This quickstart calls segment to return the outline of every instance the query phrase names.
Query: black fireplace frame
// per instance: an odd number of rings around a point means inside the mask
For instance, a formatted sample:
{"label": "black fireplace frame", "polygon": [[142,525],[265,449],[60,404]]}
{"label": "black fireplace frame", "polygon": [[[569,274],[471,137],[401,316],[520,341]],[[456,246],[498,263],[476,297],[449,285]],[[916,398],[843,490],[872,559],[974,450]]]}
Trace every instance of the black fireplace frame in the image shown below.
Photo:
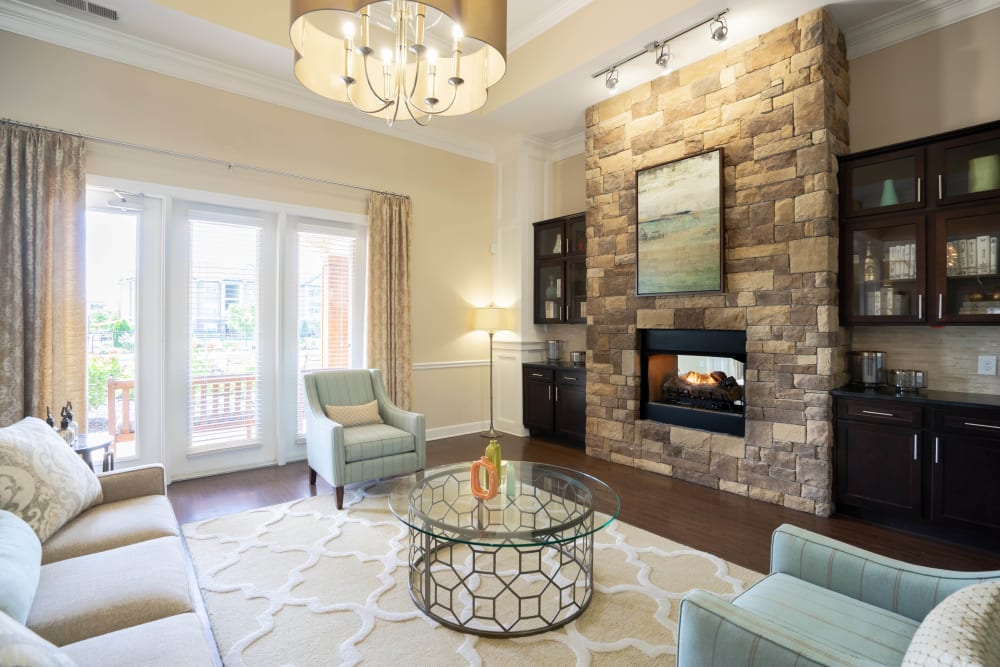
{"label": "black fireplace frame", "polygon": [[673,354],[685,354],[734,358],[745,365],[747,360],[745,331],[640,329],[640,355],[641,371],[640,394],[640,418],[686,427],[738,436],[745,436],[745,415],[693,409],[686,407],[650,402],[647,374],[649,355],[658,353]]}

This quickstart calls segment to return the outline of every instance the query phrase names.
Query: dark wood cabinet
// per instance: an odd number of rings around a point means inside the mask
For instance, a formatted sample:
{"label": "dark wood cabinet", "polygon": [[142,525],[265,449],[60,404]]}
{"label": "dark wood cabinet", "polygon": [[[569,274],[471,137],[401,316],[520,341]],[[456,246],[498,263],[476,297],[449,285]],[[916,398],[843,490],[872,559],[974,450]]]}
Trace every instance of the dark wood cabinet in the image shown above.
{"label": "dark wood cabinet", "polygon": [[580,213],[534,223],[534,274],[533,287],[534,323],[582,323],[586,321],[586,230],[585,215]]}
{"label": "dark wood cabinet", "polygon": [[897,524],[913,530],[993,548],[1000,546],[1000,427],[1000,398],[988,396],[927,391],[912,395],[897,395],[836,389],[835,500],[837,511],[877,521]]}
{"label": "dark wood cabinet", "polygon": [[837,443],[836,482],[838,506],[842,504],[894,514],[919,517],[921,510],[920,439],[921,435],[920,408],[916,410],[916,420],[912,420],[912,409],[896,410],[881,405],[855,401],[842,401],[838,426]]}
{"label": "dark wood cabinet", "polygon": [[841,226],[840,289],[842,322],[862,324],[951,323],[1000,323],[1000,251],[997,247],[1000,240],[1000,121],[840,158]]}
{"label": "dark wood cabinet", "polygon": [[561,364],[530,363],[523,365],[523,422],[532,434],[552,435],[572,442],[581,443],[585,441],[586,429],[586,372],[585,368],[568,366]]}
{"label": "dark wood cabinet", "polygon": [[1000,532],[1000,410],[947,410],[938,408],[933,411],[933,459],[931,469],[931,488],[930,519],[939,525],[973,529],[985,529]]}

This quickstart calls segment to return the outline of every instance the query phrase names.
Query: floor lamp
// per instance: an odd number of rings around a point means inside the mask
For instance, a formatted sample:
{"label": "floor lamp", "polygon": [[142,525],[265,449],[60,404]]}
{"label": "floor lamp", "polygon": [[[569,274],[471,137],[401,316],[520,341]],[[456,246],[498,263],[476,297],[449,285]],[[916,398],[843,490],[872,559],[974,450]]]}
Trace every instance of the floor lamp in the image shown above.
{"label": "floor lamp", "polygon": [[503,434],[494,428],[493,414],[493,340],[494,334],[498,331],[507,329],[507,309],[489,306],[475,309],[473,319],[473,329],[488,331],[490,343],[490,421],[488,430],[479,434],[485,438],[494,439],[502,437]]}

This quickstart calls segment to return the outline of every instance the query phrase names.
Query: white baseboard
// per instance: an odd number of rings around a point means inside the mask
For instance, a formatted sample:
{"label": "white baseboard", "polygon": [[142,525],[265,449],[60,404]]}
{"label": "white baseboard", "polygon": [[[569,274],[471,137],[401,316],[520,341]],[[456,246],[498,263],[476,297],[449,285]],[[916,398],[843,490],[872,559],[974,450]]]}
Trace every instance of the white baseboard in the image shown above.
{"label": "white baseboard", "polygon": [[430,441],[443,438],[476,433],[486,430],[488,427],[488,422],[471,422],[473,423],[458,424],[427,429],[426,434],[426,440]]}

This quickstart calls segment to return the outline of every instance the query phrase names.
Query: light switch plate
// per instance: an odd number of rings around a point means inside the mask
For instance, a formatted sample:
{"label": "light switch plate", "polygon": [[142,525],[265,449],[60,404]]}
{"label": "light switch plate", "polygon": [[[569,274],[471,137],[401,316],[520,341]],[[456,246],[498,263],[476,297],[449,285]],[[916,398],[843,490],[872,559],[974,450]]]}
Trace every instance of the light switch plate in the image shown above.
{"label": "light switch plate", "polygon": [[988,375],[992,376],[997,374],[997,357],[993,355],[978,355],[978,375]]}

